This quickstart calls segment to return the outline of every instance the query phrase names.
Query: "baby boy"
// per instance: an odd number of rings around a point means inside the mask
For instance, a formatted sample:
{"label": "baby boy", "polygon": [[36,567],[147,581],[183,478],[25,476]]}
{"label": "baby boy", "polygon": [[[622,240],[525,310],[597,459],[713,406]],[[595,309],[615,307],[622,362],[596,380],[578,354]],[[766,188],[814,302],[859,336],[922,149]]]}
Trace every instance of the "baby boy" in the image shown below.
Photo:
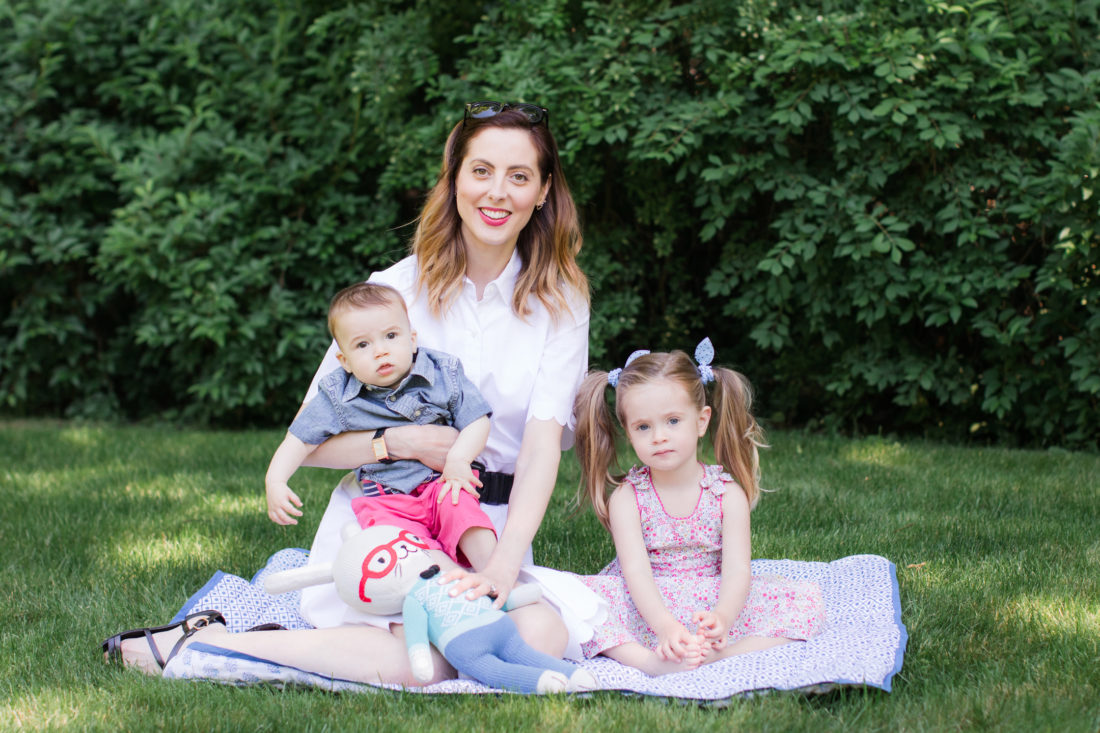
{"label": "baby boy", "polygon": [[[471,465],[485,446],[489,433],[491,409],[465,374],[457,357],[417,346],[404,300],[394,288],[365,281],[344,289],[333,298],[329,311],[329,328],[339,348],[337,358],[341,366],[320,380],[318,394],[302,408],[270,462],[266,477],[268,516],[278,524],[295,524],[302,502],[287,482],[316,446],[340,432],[375,430],[375,461],[356,470],[364,495],[351,503],[362,528],[382,523],[409,529],[461,563],[460,555],[475,569],[483,568],[496,544],[494,526],[478,505],[475,487],[482,487]],[[410,424],[447,424],[460,431],[447,455],[442,475],[415,460],[394,460],[387,455],[383,434],[386,428]]]}

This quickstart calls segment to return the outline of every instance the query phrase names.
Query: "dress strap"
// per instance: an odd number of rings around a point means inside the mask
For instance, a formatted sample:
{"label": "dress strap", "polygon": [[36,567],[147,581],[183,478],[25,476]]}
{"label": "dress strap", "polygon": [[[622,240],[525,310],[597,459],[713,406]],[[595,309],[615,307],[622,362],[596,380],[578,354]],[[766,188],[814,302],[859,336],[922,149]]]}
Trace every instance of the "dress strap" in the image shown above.
{"label": "dress strap", "polygon": [[722,466],[718,465],[704,465],[704,476],[701,481],[701,486],[717,497],[721,497],[727,490],[726,484],[733,481],[732,477],[724,471]]}
{"label": "dress strap", "polygon": [[644,465],[640,467],[636,466],[632,466],[625,479],[625,482],[629,483],[634,487],[635,491],[652,491],[654,488],[649,467]]}

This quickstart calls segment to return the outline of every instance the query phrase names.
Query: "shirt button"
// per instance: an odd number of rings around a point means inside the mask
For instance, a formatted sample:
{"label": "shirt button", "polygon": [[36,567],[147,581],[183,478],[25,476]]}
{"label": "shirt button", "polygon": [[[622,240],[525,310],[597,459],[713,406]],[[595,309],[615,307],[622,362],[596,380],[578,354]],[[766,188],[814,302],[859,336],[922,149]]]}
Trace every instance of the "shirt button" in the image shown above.
{"label": "shirt button", "polygon": [[418,417],[421,415],[422,411],[421,409],[417,409],[414,413],[414,417]]}

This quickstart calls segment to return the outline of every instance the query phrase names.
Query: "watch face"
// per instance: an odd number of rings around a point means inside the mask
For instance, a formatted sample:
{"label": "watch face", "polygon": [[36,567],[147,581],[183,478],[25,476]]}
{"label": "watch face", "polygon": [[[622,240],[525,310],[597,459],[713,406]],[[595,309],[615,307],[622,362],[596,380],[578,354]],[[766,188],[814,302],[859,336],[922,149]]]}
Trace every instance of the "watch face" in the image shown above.
{"label": "watch face", "polygon": [[383,461],[389,458],[387,448],[383,437],[377,437],[372,440],[372,447],[376,460]]}

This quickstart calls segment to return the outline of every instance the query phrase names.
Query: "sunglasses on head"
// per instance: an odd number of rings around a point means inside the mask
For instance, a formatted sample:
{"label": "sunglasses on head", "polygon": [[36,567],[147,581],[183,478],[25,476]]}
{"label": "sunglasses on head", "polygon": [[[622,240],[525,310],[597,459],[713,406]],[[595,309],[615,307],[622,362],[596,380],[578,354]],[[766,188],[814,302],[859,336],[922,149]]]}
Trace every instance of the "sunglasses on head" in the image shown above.
{"label": "sunglasses on head", "polygon": [[537,105],[525,103],[505,103],[493,101],[468,102],[465,106],[464,122],[468,119],[487,119],[509,109],[517,110],[525,115],[532,126],[546,121],[548,126],[549,111]]}

